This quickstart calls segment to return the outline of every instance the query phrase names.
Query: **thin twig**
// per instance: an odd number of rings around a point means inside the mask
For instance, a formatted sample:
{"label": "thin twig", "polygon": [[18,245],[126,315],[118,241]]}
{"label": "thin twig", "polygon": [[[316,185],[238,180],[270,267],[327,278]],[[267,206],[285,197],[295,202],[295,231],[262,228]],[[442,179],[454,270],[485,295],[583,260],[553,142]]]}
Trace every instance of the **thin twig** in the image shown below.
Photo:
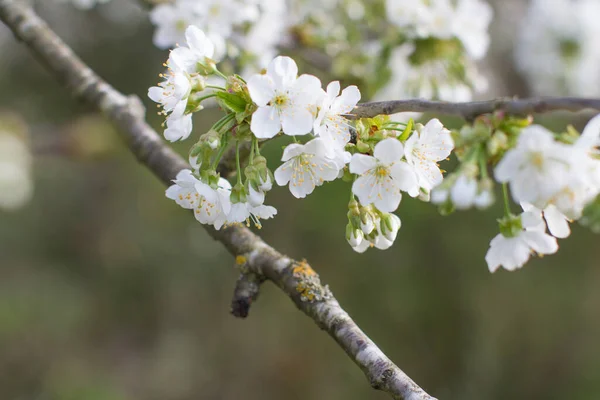
{"label": "thin twig", "polygon": [[[385,391],[395,399],[416,400],[433,399],[401,370],[388,359],[383,353],[344,311],[326,286],[321,285],[318,276],[306,262],[297,262],[279,253],[247,228],[236,226],[218,231],[208,229],[209,233],[224,244],[233,255],[246,257],[249,270],[272,281],[289,296],[294,303],[319,326],[330,334],[340,346],[363,371],[373,387]],[[179,170],[188,167],[183,159],[166,146],[159,136],[144,120],[144,111],[140,101],[135,97],[127,97],[117,91],[101,79],[75,55],[72,51],[34,12],[30,7],[18,0],[0,0],[0,19],[11,28],[14,34],[27,45],[35,56],[74,94],[103,112],[119,130],[134,156],[168,186]]]}
{"label": "thin twig", "polygon": [[471,120],[480,115],[501,111],[514,115],[524,115],[544,113],[555,111],[566,111],[577,112],[587,110],[594,110],[600,113],[600,99],[566,97],[562,98],[557,97],[553,98],[533,98],[527,99],[503,98],[486,101],[482,101],[455,103],[417,99],[374,102],[360,104],[351,112],[350,118],[367,118],[379,115],[389,115],[401,112],[428,112],[440,114],[448,114],[460,116],[467,120]]}

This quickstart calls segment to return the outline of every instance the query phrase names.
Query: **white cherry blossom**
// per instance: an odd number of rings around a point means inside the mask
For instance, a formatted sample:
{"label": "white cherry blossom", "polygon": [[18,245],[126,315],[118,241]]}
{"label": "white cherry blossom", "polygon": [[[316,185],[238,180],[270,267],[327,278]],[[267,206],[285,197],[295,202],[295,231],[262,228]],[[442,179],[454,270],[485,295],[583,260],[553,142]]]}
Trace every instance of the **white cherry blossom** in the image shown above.
{"label": "white cherry blossom", "polygon": [[350,141],[350,136],[349,121],[343,115],[348,114],[352,111],[360,99],[361,95],[356,85],[345,88],[340,95],[340,85],[339,81],[335,81],[328,84],[326,93],[323,97],[317,117],[314,123],[314,132],[325,140],[329,149],[333,152],[337,149],[342,148]]}
{"label": "white cherry blossom", "polygon": [[543,217],[546,223],[548,230],[553,237],[560,238],[567,238],[570,234],[569,219],[559,211],[557,207],[551,204],[542,211],[531,204],[525,202],[520,204],[524,211],[534,214],[539,218]]}
{"label": "white cherry blossom", "polygon": [[280,56],[271,61],[265,75],[258,74],[251,77],[247,84],[252,100],[257,104],[258,108],[252,116],[251,125],[251,130],[257,138],[270,138],[276,135],[281,130],[288,135],[301,135],[309,133],[312,129],[314,120],[313,112],[317,101],[322,92],[320,80],[314,76],[305,74],[297,77],[298,69],[296,64],[291,58]]}
{"label": "white cherry blossom", "polygon": [[384,212],[392,212],[396,210],[401,200],[401,190],[406,192],[413,197],[419,196],[419,188],[417,177],[412,167],[402,160],[404,153],[403,145],[399,140],[392,138],[381,140],[374,148],[374,155],[354,154],[350,162],[350,172],[359,176],[353,184],[352,189],[362,205],[374,204],[376,208]]}
{"label": "white cherry blossom", "polygon": [[[365,252],[369,247],[374,247],[380,250],[385,250],[391,247],[396,239],[398,230],[401,226],[400,218],[394,214],[386,214],[382,217],[378,217],[374,222],[375,229],[369,234],[363,234],[362,240],[354,240],[349,242],[355,252],[361,253]],[[356,233],[359,237],[361,233]]]}
{"label": "white cherry blossom", "polygon": [[211,224],[217,229],[221,228],[226,220],[226,218],[232,207],[230,201],[231,185],[227,180],[220,178],[216,189],[196,178],[190,170],[182,170],[178,174],[172,186],[167,189],[166,194],[167,197],[176,201],[181,207],[194,210],[194,215],[197,220],[204,224]]}
{"label": "white cherry blossom", "polygon": [[320,138],[316,138],[304,144],[292,143],[285,148],[282,158],[283,164],[275,170],[274,175],[276,181],[278,185],[283,186],[289,184],[290,192],[297,198],[303,198],[312,193],[316,186],[320,186],[326,181],[332,181],[336,179],[343,165],[339,165],[336,161],[327,156],[327,150],[325,142]]}
{"label": "white cherry blossom", "polygon": [[417,174],[419,185],[426,190],[430,190],[441,183],[443,179],[442,173],[436,163],[447,158],[455,146],[449,132],[438,119],[432,119],[423,127],[418,127],[405,144],[405,154],[408,164],[412,166]]}
{"label": "white cherry blossom", "polygon": [[198,64],[207,64],[207,59],[212,60],[215,52],[215,46],[209,37],[208,38],[204,32],[196,26],[192,25],[185,30],[185,36],[187,47],[185,46],[178,47],[171,51],[169,58],[173,63],[177,65],[188,73],[195,73],[197,69]]}
{"label": "white cherry blossom", "polygon": [[263,205],[254,206],[248,202],[239,202],[231,204],[231,208],[224,221],[223,222],[224,225],[236,224],[241,223],[245,223],[249,226],[251,220],[260,230],[261,226],[260,220],[273,218],[277,214],[277,210],[274,207]]}
{"label": "white cherry blossom", "polygon": [[552,254],[558,250],[557,239],[545,233],[545,225],[539,214],[526,212],[521,215],[523,229],[515,237],[507,237],[502,234],[499,234],[491,240],[490,247],[485,258],[490,272],[494,272],[500,267],[512,271],[522,267],[529,259],[532,253],[536,253],[541,255]]}
{"label": "white cherry blossom", "polygon": [[512,195],[516,202],[528,202],[539,208],[544,208],[552,197],[558,194],[568,183],[572,175],[572,149],[568,146],[555,141],[551,132],[539,125],[532,125],[523,129],[518,140],[517,146],[506,153],[495,169],[495,178],[502,183],[509,183]]}
{"label": "white cherry blossom", "polygon": [[172,142],[180,140],[184,140],[188,138],[192,131],[193,126],[192,115],[188,113],[186,115],[186,102],[180,102],[173,111],[167,118],[165,122],[167,127],[164,132],[164,135],[166,139]]}
{"label": "white cherry blossom", "polygon": [[191,83],[188,75],[172,63],[171,64],[167,72],[162,75],[165,79],[156,86],[149,88],[148,97],[155,102],[160,104],[165,112],[171,112],[182,100],[187,105],[187,99],[191,91]]}
{"label": "white cherry blossom", "polygon": [[483,58],[487,52],[490,42],[490,37],[488,33],[488,29],[493,17],[493,12],[492,8],[487,2],[480,0],[459,0],[456,6],[454,16],[451,18],[453,26],[452,30],[454,35],[461,41],[468,54],[475,60],[479,60]]}
{"label": "white cherry blossom", "polygon": [[197,25],[201,24],[203,20],[199,11],[201,4],[193,1],[181,1],[158,5],[154,7],[150,13],[150,19],[156,28],[153,38],[154,45],[161,49],[166,49],[174,47],[184,41],[186,28],[191,25]]}

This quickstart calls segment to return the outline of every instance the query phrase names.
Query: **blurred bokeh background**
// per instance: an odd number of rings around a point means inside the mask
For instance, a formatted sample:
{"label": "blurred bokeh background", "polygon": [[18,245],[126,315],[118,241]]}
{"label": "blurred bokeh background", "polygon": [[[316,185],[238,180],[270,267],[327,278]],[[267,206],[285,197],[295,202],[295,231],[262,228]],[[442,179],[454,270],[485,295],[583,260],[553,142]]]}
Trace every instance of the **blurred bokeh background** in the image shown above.
{"label": "blurred bokeh background", "polygon": [[[0,112],[17,114],[28,124],[28,140],[33,156],[33,195],[26,205],[15,211],[0,211],[0,400],[383,399],[387,395],[372,390],[362,374],[337,345],[271,284],[265,284],[246,321],[233,318],[228,310],[237,273],[231,256],[186,212],[164,197],[162,184],[135,161],[101,117],[73,99],[4,28],[0,26]],[[328,183],[301,202],[281,188],[270,193],[270,204],[280,210],[277,218],[264,224],[261,234],[274,247],[295,258],[307,258],[357,323],[414,380],[439,399],[597,399],[600,395],[600,279],[598,237],[576,224],[556,255],[534,260],[520,271],[490,274],[483,259],[490,240],[497,232],[496,218],[501,215],[501,203],[486,212],[468,211],[441,217],[435,207],[406,197],[398,212],[404,224],[392,249],[355,254],[345,241],[347,187],[343,182]],[[121,91],[140,95],[148,106],[150,120],[158,130],[161,122],[145,93],[155,83],[166,54],[151,45],[152,28],[143,9],[129,1],[119,0],[86,13],[44,0],[37,9],[86,62]],[[495,1],[496,18],[491,27],[492,46],[484,67],[492,83],[486,97],[530,93],[511,58],[515,29],[527,1]],[[537,121],[560,130],[570,122],[581,128],[587,116],[555,115]],[[199,133],[209,128],[219,114],[205,110],[194,120]],[[282,147],[275,141],[264,148],[274,168]],[[451,128],[461,121],[444,119]],[[184,154],[187,144],[174,146]]]}

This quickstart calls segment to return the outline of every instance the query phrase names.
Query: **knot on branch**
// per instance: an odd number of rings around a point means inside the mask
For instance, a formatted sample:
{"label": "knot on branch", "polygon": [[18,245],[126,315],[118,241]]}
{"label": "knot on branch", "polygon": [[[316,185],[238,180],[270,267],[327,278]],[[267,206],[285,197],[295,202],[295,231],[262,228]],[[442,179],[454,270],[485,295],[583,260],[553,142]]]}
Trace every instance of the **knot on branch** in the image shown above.
{"label": "knot on branch", "polygon": [[301,261],[295,261],[292,265],[292,276],[297,279],[296,290],[300,295],[301,300],[307,302],[311,302],[326,300],[331,298],[332,294],[327,285],[323,286],[317,273],[311,267],[305,259]]}
{"label": "knot on branch", "polygon": [[383,370],[380,374],[379,374],[371,379],[370,383],[373,388],[377,390],[381,390],[381,389],[385,388],[390,379],[394,377],[395,373],[394,369],[389,367],[384,369]]}

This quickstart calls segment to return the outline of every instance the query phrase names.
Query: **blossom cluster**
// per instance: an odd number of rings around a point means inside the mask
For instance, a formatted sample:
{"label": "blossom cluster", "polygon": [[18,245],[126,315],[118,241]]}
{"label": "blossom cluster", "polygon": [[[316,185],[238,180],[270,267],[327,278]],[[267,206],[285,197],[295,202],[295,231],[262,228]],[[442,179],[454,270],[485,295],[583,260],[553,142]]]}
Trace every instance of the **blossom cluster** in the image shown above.
{"label": "blossom cluster", "polygon": [[[459,165],[432,194],[432,202],[439,204],[442,212],[473,207],[484,208],[490,206],[494,200],[493,189],[494,181],[503,185],[504,216],[499,221],[500,233],[492,240],[486,258],[490,271],[494,271],[501,266],[509,271],[520,268],[527,262],[532,254],[552,254],[558,250],[557,238],[567,238],[570,233],[569,222],[582,218],[585,209],[600,196],[600,160],[597,149],[600,144],[600,116],[593,118],[580,136],[571,126],[567,132],[556,134],[528,119],[510,118],[500,113],[492,116],[479,117],[472,126],[466,126],[454,134]],[[523,211],[517,215],[513,214],[510,208],[510,197]],[[493,179],[488,174],[489,165],[493,166]]]}
{"label": "blossom cluster", "polygon": [[477,70],[475,62],[482,59],[488,51],[490,41],[488,29],[493,13],[489,4],[482,0],[430,0],[385,0],[387,18],[395,28],[399,30],[401,38],[391,52],[388,61],[391,74],[390,82],[377,94],[378,98],[394,97],[410,97],[433,98],[449,101],[469,101],[474,93],[483,92],[487,87],[487,81]]}
{"label": "blossom cluster", "polygon": [[[191,209],[199,222],[212,225],[217,229],[227,225],[253,222],[260,227],[262,219],[272,218],[277,212],[273,207],[265,205],[266,195],[275,183],[280,186],[287,186],[294,197],[303,199],[324,183],[341,178],[352,183],[346,234],[349,242],[355,250],[361,252],[372,246],[382,249],[390,247],[400,227],[400,219],[392,213],[399,207],[403,193],[428,201],[430,191],[444,180],[437,163],[449,156],[453,148],[453,141],[448,130],[435,118],[424,125],[403,124],[384,117],[354,120],[349,119],[361,96],[357,86],[341,87],[338,81],[330,82],[324,90],[318,77],[307,74],[299,75],[296,63],[289,57],[278,56],[271,61],[263,74],[254,74],[247,82],[237,75],[227,76],[221,73],[212,57],[215,46],[198,27],[192,26],[186,30],[186,45],[172,51],[166,65],[168,70],[160,84],[149,89],[149,97],[159,103],[167,117],[164,135],[170,141],[186,139],[192,131],[192,114],[202,109],[202,101],[213,97],[226,113],[190,150],[191,169],[181,171],[166,195],[184,208]],[[279,136],[292,136],[294,141],[284,149],[279,167],[273,173],[268,169],[266,160],[260,153],[260,142]],[[216,172],[216,167],[229,145],[235,146],[237,174],[237,181],[233,186]],[[205,84],[210,76],[221,76],[225,86]],[[242,169],[241,148],[248,148],[247,164]]]}
{"label": "blossom cluster", "polygon": [[[225,115],[191,147],[190,169],[181,171],[166,195],[185,209],[192,209],[197,220],[216,228],[241,223],[261,225],[261,220],[274,217],[278,210],[265,204],[266,196],[274,185],[287,186],[294,197],[303,199],[324,183],[341,179],[351,184],[347,215],[346,239],[355,251],[363,252],[369,248],[387,249],[393,244],[402,223],[396,212],[404,195],[437,204],[443,214],[472,207],[486,208],[493,204],[495,183],[503,185],[505,212],[500,222],[500,233],[492,241],[486,259],[491,272],[501,266],[510,271],[523,266],[532,254],[552,254],[559,248],[556,239],[570,235],[569,221],[581,219],[585,208],[600,195],[600,163],[597,148],[600,143],[600,116],[591,121],[580,136],[572,127],[557,135],[529,119],[513,118],[500,113],[482,116],[452,133],[437,119],[421,124],[399,122],[382,115],[371,118],[353,118],[352,112],[362,96],[357,86],[343,88],[337,80],[324,88],[316,76],[299,73],[297,64],[290,57],[276,56],[263,72],[245,80],[239,76],[222,74],[213,58],[215,46],[203,31],[191,25],[185,32],[186,44],[171,51],[161,83],[149,89],[149,97],[160,105],[166,117],[164,136],[171,141],[187,139],[192,131],[192,114],[202,110],[204,100],[215,99]],[[260,152],[261,144],[278,136],[290,137],[294,140],[284,148],[279,167],[272,172]],[[235,150],[237,181],[233,185],[217,173],[217,166],[228,149]],[[459,166],[444,179],[438,164],[452,154],[457,157]],[[516,216],[510,210],[510,196],[524,210]]]}
{"label": "blossom cluster", "polygon": [[[318,54],[317,60],[330,64],[335,75],[345,80],[360,83],[368,96],[380,99],[412,97],[435,98],[451,101],[465,101],[487,88],[487,80],[478,72],[475,62],[483,58],[489,45],[488,27],[492,17],[491,7],[483,0],[387,0],[376,6],[363,0],[293,0],[281,1],[259,0],[174,0],[167,2],[157,2],[150,11],[150,20],[155,27],[153,43],[161,49],[171,48],[185,41],[185,29],[191,25],[199,26],[215,45],[214,58],[233,60],[242,77],[246,77],[263,68],[283,49],[294,47],[310,48],[312,54]],[[80,8],[90,8],[98,2],[105,2],[109,0],[71,0]]]}
{"label": "blossom cluster", "polygon": [[515,54],[516,65],[523,74],[532,91],[538,95],[561,95],[594,96],[600,95],[600,48],[593,43],[600,34],[600,26],[597,22],[597,17],[600,13],[600,2],[593,0],[555,0],[551,5],[545,0],[533,0],[523,20],[520,32],[516,41]]}

